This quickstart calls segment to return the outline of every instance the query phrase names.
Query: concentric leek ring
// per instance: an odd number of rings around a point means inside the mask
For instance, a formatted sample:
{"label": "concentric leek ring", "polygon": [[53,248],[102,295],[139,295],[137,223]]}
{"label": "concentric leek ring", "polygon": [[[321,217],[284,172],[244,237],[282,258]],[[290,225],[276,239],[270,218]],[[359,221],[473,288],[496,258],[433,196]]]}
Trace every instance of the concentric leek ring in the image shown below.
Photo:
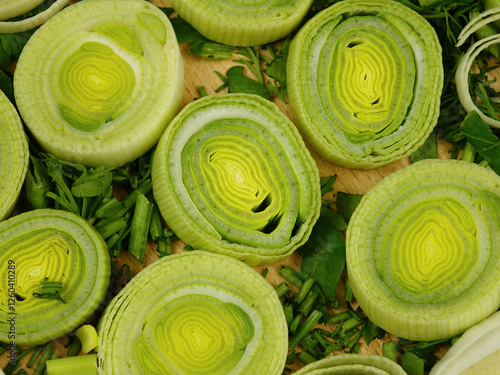
{"label": "concentric leek ring", "polygon": [[37,31],[25,46],[18,63],[14,80],[15,97],[22,117],[35,137],[46,150],[61,159],[96,166],[104,163],[110,166],[119,166],[138,157],[155,144],[168,123],[178,110],[183,82],[183,66],[176,38],[168,18],[156,7],[147,1],[137,0],[84,0],[68,7],[54,17]]}
{"label": "concentric leek ring", "polygon": [[0,0],[0,20],[4,20],[18,16],[23,14],[33,9],[37,6],[41,4],[45,0]]}
{"label": "concentric leek ring", "polygon": [[20,118],[16,110],[7,97],[6,97],[0,89],[0,221],[6,218],[10,215],[19,196],[27,172],[29,152],[26,138]]}
{"label": "concentric leek ring", "polygon": [[227,256],[196,250],[163,258],[144,269],[111,301],[98,325],[98,366],[100,374],[146,374],[150,375],[187,374],[191,375],[234,374],[281,374],[287,356],[288,331],[282,307],[274,289],[252,268],[239,261]]}
{"label": "concentric leek ring", "polygon": [[454,160],[428,160],[415,163],[386,177],[364,196],[351,219],[347,232],[346,244],[347,254],[347,270],[353,291],[361,307],[373,322],[389,332],[408,339],[426,341],[451,337],[462,332],[500,308],[500,253],[497,248],[500,241],[500,177],[490,170],[471,163]]}
{"label": "concentric leek ring", "polygon": [[437,122],[443,81],[443,71],[440,45],[435,31],[423,17],[400,3],[384,0],[348,0],[339,2],[317,14],[301,29],[292,42],[287,63],[287,73],[289,100],[302,134],[324,159],[344,166],[358,168],[374,168],[408,156],[424,142]]}
{"label": "concentric leek ring", "polygon": [[272,263],[286,257],[306,241],[319,214],[320,196],[318,169],[292,122],[271,102],[254,95],[242,94],[227,94],[202,98],[186,106],[172,122],[158,143],[153,162],[152,180],[154,195],[164,219],[178,237],[195,248],[227,254],[252,264]]}
{"label": "concentric leek ring", "polygon": [[[72,331],[85,322],[94,312],[105,297],[110,277],[110,261],[106,245],[102,238],[87,221],[73,214],[64,211],[41,209],[20,214],[0,223],[0,315],[0,342],[10,342],[9,334],[14,334],[16,345],[35,345],[44,343]],[[40,284],[45,278],[54,282],[62,282],[63,287],[60,295],[64,302],[54,299],[40,299],[32,294],[39,292]]]}
{"label": "concentric leek ring", "polygon": [[350,354],[341,354],[339,355],[334,355],[312,363],[306,366],[293,374],[298,375],[347,375],[351,374],[362,375],[406,375],[406,372],[396,363],[384,357],[376,355]]}
{"label": "concentric leek ring", "polygon": [[255,46],[275,41],[288,35],[298,26],[312,4],[312,0],[213,0],[209,1],[201,0],[171,0],[170,2],[179,15],[185,19],[207,38],[225,44],[239,46]]}

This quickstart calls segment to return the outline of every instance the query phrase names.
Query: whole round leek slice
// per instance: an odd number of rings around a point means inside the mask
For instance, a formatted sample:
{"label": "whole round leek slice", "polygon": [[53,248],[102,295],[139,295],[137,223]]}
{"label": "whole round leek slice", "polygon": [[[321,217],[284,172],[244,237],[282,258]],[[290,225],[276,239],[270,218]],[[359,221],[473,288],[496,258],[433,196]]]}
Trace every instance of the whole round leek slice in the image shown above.
{"label": "whole round leek slice", "polygon": [[20,118],[15,108],[0,89],[0,221],[8,217],[11,213],[18,198],[27,172],[29,152],[26,138]]}
{"label": "whole round leek slice", "polygon": [[305,24],[291,43],[287,65],[287,76],[289,100],[301,132],[314,149],[325,159],[343,166],[357,168],[374,168],[408,156],[425,141],[437,122],[443,81],[443,70],[440,45],[435,31],[423,17],[400,3],[384,0],[345,0],[337,3],[319,13]]}
{"label": "whole round leek slice", "polygon": [[500,307],[500,252],[497,247],[500,242],[500,177],[491,170],[465,161],[435,159],[419,161],[386,177],[364,196],[352,216],[346,235],[346,252],[347,270],[351,287],[361,307],[373,322],[390,333],[412,340],[425,341],[448,338],[460,333],[489,316]]}
{"label": "whole round leek slice", "polygon": [[232,374],[257,374],[276,375],[281,374],[286,360],[288,339],[288,331],[282,307],[277,295],[271,285],[252,268],[233,258],[218,254],[195,250],[163,258],[144,269],[128,283],[107,307],[98,325],[98,366],[100,374],[146,374],[150,375],[187,374],[191,375]]}
{"label": "whole round leek slice", "polygon": [[[88,222],[76,215],[63,211],[47,209],[41,209],[22,213],[0,223],[0,262],[3,266],[0,271],[0,342],[10,342],[13,334],[17,345],[35,345],[48,342],[76,329],[90,317],[105,298],[110,278],[110,260],[105,242]],[[45,292],[43,288],[44,283],[58,284],[57,291]]]}
{"label": "whole round leek slice", "polygon": [[119,166],[137,158],[154,145],[179,107],[183,82],[183,66],[178,44],[170,22],[163,12],[149,2],[140,0],[84,0],[66,8],[37,30],[24,48],[18,63],[14,80],[15,97],[21,115],[29,129],[45,150],[61,159],[93,166],[104,164],[111,166]]}
{"label": "whole round leek slice", "polygon": [[158,143],[153,160],[152,179],[154,195],[163,218],[179,238],[195,248],[226,254],[245,261],[249,264],[262,264],[275,262],[285,258],[306,241],[319,215],[320,201],[319,173],[316,165],[294,125],[279,109],[274,103],[254,95],[246,94],[228,94],[205,97],[186,106],[172,122]]}
{"label": "whole round leek slice", "polygon": [[395,362],[384,357],[376,355],[350,354],[339,354],[330,356],[318,361],[311,363],[294,373],[296,375],[347,375],[351,374],[362,375],[406,375],[406,372]]}
{"label": "whole round leek slice", "polygon": [[170,2],[179,15],[187,21],[202,34],[211,40],[230,45],[239,46],[255,46],[275,41],[288,35],[297,27],[306,14],[313,0],[253,0],[249,1],[233,0],[214,0],[210,1],[200,0],[171,0]]}
{"label": "whole round leek slice", "polygon": [[32,10],[37,6],[41,4],[45,0],[0,0],[0,33],[16,33],[26,31],[41,25],[65,7],[69,2],[69,0],[57,0],[46,10],[28,18],[16,21],[10,21],[7,19],[18,16]]}

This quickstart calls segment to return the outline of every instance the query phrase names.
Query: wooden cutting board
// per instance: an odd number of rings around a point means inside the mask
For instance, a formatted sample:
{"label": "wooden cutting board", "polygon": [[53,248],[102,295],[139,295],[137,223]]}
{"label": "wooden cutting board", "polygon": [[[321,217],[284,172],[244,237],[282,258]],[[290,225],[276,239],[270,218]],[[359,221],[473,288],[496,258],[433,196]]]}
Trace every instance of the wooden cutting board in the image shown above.
{"label": "wooden cutting board", "polygon": [[[318,166],[321,176],[337,176],[334,186],[334,194],[339,191],[355,194],[365,194],[378,182],[391,173],[410,164],[408,158],[371,170],[357,170],[344,168],[323,160],[317,153],[308,146]],[[186,44],[180,44],[184,65],[184,71],[185,85],[181,105],[181,109],[196,98],[200,96],[198,92],[198,87],[203,86],[209,95],[215,94],[215,90],[222,84],[215,71],[225,73],[231,66],[238,65],[230,60],[211,60],[203,59],[188,52],[190,45]],[[269,271],[266,278],[274,287],[284,280],[279,275],[279,271],[284,264],[298,271],[300,267],[301,257],[297,254],[293,254],[282,262],[267,266]],[[135,258],[124,252],[122,256],[118,261],[118,267],[125,263],[130,266],[132,276],[148,265],[159,259],[152,246],[148,246],[144,264],[140,265]],[[368,348],[361,339],[360,353],[375,354],[382,355],[382,343],[396,338],[388,335],[383,340],[374,340]],[[68,336],[52,342],[59,356],[63,356],[67,349],[63,346],[68,342]],[[449,152],[451,145],[440,139],[438,143],[440,158],[450,158]],[[279,99],[273,100],[292,121],[296,121],[289,106]],[[170,7],[168,0],[150,0],[153,4],[163,7]],[[184,245],[180,241],[174,244],[174,252],[181,252]],[[4,368],[8,361],[5,353],[0,359],[0,368]],[[343,287],[342,280],[338,292],[338,296],[343,296]],[[299,362],[290,367],[295,371],[302,366]],[[439,348],[438,356],[444,355],[445,348]],[[24,367],[29,359],[29,355],[21,361]],[[255,267],[258,272],[262,272],[266,266]],[[326,196],[333,199],[333,194]],[[31,374],[33,370],[26,369]],[[345,304],[341,309],[345,311]]]}

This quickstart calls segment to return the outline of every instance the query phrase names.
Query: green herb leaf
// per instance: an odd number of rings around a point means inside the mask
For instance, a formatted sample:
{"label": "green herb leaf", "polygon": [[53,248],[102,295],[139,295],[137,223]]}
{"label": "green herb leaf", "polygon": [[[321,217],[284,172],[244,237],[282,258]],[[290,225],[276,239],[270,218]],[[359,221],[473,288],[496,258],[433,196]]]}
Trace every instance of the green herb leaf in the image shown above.
{"label": "green herb leaf", "polygon": [[194,43],[207,40],[208,39],[201,34],[193,27],[186,21],[180,17],[175,17],[170,20],[175,32],[177,39],[179,43]]}
{"label": "green herb leaf", "polygon": [[208,59],[231,59],[233,56],[232,52],[236,49],[232,46],[226,45],[206,40],[195,42],[191,48],[190,47],[189,53]]}
{"label": "green herb leaf", "polygon": [[410,161],[413,163],[420,160],[425,159],[434,158],[438,158],[437,139],[437,135],[435,131],[433,131],[422,145],[414,152],[410,156]]}
{"label": "green herb leaf", "polygon": [[349,221],[354,211],[364,195],[356,194],[350,194],[343,192],[337,192],[337,212],[344,217],[345,221]]}
{"label": "green herb leaf", "polygon": [[1,71],[0,72],[0,90],[4,92],[4,93],[13,104],[15,101],[13,86],[13,82],[11,76]]}
{"label": "green herb leaf", "polygon": [[402,355],[402,366],[408,375],[424,375],[424,367],[425,361],[413,353],[407,352]]}
{"label": "green herb leaf", "polygon": [[243,74],[244,68],[243,66],[234,66],[227,71],[227,81],[230,93],[246,93],[258,95],[266,99],[270,99],[270,94],[265,87],[261,84],[254,80],[249,78]]}
{"label": "green herb leaf", "polygon": [[383,329],[379,327],[372,322],[370,320],[366,319],[364,325],[365,323],[364,329],[362,335],[366,345],[369,345],[372,340],[376,338],[380,339],[384,337],[386,333]]}

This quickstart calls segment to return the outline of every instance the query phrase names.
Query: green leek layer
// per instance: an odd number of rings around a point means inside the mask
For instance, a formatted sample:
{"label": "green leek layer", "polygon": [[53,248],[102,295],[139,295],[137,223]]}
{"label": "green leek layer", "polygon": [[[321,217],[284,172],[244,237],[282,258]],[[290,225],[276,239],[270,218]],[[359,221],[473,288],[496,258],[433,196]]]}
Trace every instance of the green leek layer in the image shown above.
{"label": "green leek layer", "polygon": [[346,0],[337,3],[320,12],[301,29],[292,42],[287,63],[287,75],[289,99],[300,129],[307,140],[323,158],[343,166],[357,168],[374,168],[408,156],[425,141],[437,122],[443,81],[443,70],[440,45],[435,31],[423,17],[400,3],[384,0]]}
{"label": "green leek layer", "polygon": [[256,46],[276,41],[290,34],[299,24],[306,14],[313,0],[248,0],[244,1],[236,0],[171,0],[170,2],[179,15],[186,20],[202,34],[211,40],[230,45],[241,46]]}
{"label": "green leek layer", "polygon": [[347,269],[352,289],[360,305],[372,321],[390,333],[412,340],[425,341],[448,338],[462,332],[500,308],[500,253],[497,248],[500,241],[500,177],[490,170],[465,161],[437,160],[420,161],[390,175],[383,180],[364,196],[351,219],[347,232],[346,244],[347,252]]}
{"label": "green leek layer", "polygon": [[10,216],[19,196],[28,168],[28,162],[29,152],[26,138],[20,118],[15,108],[0,89],[0,221]]}
{"label": "green leek layer", "polygon": [[253,264],[271,263],[285,258],[306,241],[319,214],[320,201],[319,174],[317,167],[292,122],[271,102],[254,95],[242,94],[226,94],[202,98],[186,106],[172,122],[160,140],[154,156],[152,173],[153,191],[162,215],[177,236],[195,248],[223,253]]}
{"label": "green leek layer", "polygon": [[14,80],[15,97],[22,117],[30,130],[44,149],[61,159],[93,166],[104,164],[111,166],[119,166],[137,158],[154,145],[179,107],[183,83],[183,66],[176,38],[168,18],[156,7],[147,1],[137,0],[84,0],[66,8],[41,27],[26,44],[18,63]]}
{"label": "green leek layer", "polygon": [[282,307],[277,295],[271,285],[259,274],[250,267],[239,261],[227,256],[196,250],[163,258],[144,269],[111,301],[99,323],[98,367],[100,374],[197,375],[232,374],[257,374],[276,375],[281,374],[287,356],[288,331]]}
{"label": "green leek layer", "polygon": [[[22,213],[0,223],[0,291],[0,342],[12,342],[12,334],[17,345],[31,346],[46,343],[76,329],[92,315],[106,296],[110,275],[110,261],[106,245],[102,238],[87,221],[73,214],[64,211],[44,209]],[[35,296],[40,290],[40,285],[46,278],[51,282],[62,283],[61,299],[43,299]]]}

